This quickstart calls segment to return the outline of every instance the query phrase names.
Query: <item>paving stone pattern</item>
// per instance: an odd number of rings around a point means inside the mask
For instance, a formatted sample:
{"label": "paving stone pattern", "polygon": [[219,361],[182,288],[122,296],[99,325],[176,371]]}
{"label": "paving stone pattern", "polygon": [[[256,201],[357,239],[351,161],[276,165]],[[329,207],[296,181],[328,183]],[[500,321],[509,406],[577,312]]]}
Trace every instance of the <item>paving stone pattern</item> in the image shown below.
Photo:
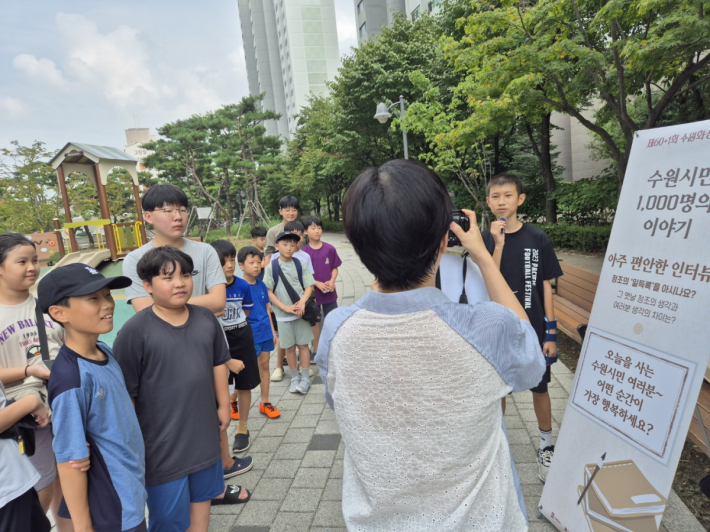
{"label": "paving stone pattern", "polygon": [[[243,486],[252,491],[252,499],[245,505],[221,506],[212,508],[210,532],[265,532],[334,531],[345,530],[341,507],[343,460],[344,449],[333,411],[325,404],[322,381],[318,375],[306,396],[288,393],[289,377],[288,370],[283,381],[271,384],[270,400],[282,413],[280,418],[269,420],[258,412],[259,390],[254,390],[249,422],[252,445],[245,454],[253,456],[254,464],[252,471],[226,481]],[[505,417],[512,452],[521,482],[532,532],[556,530],[548,521],[536,519],[536,509],[543,486],[537,475],[536,454],[539,434],[530,392],[511,395]],[[335,245],[343,262],[336,284],[340,305],[348,305],[359,299],[369,288],[373,276],[363,267],[344,235],[326,234],[324,240]],[[556,438],[562,421],[574,375],[560,362],[553,366],[550,390],[553,418],[553,430]],[[691,531],[703,529],[678,498],[672,495],[662,531]],[[229,429],[231,443],[237,426],[235,421]],[[271,369],[275,364],[275,352],[271,361]]]}

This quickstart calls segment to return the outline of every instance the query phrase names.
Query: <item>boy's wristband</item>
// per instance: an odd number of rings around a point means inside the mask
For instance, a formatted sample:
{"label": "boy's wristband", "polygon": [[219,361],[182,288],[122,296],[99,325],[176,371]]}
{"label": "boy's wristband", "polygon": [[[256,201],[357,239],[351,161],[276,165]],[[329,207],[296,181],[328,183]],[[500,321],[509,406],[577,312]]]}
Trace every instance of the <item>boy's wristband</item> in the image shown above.
{"label": "boy's wristband", "polygon": [[546,330],[558,329],[557,328],[557,320],[549,320],[546,316],[545,320],[546,324]]}
{"label": "boy's wristband", "polygon": [[545,336],[545,338],[544,342],[557,342],[557,334],[555,333],[551,333],[547,332]]}

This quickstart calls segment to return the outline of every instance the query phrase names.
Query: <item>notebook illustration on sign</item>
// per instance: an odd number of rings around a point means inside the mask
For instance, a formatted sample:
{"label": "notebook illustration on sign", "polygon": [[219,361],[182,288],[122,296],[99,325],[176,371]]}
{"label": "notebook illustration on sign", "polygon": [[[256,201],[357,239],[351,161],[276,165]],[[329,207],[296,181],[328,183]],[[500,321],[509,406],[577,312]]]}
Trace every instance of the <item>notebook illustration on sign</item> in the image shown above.
{"label": "notebook illustration on sign", "polygon": [[606,452],[599,463],[586,465],[584,469],[584,485],[580,487],[578,503],[582,503],[586,519],[592,532],[657,532],[656,516],[661,515],[665,509],[666,498],[655,489],[632,460],[627,460],[605,463]]}

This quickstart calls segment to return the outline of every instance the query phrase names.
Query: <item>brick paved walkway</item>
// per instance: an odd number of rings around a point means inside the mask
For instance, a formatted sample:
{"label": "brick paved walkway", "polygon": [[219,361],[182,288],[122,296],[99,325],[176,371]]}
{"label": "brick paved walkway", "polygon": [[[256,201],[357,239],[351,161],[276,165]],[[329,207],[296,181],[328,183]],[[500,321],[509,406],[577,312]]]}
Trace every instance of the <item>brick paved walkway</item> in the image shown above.
{"label": "brick paved walkway", "polygon": [[[258,413],[259,390],[254,390],[249,422],[252,444],[247,453],[254,458],[254,469],[227,482],[244,486],[254,493],[248,504],[213,508],[210,532],[336,531],[345,529],[341,508],[343,448],[334,414],[325,404],[322,381],[317,375],[307,396],[288,393],[288,373],[282,382],[271,384],[270,399],[283,412],[280,418],[270,421]],[[506,423],[512,452],[521,481],[532,532],[557,530],[546,521],[536,519],[536,509],[543,487],[537,475],[536,454],[539,435],[530,392],[514,394],[507,404]],[[343,235],[327,234],[323,238],[336,247],[343,262],[337,282],[339,305],[348,305],[358,300],[369,288],[373,277],[362,265]],[[551,391],[554,437],[558,435],[574,376],[560,361],[553,365]],[[661,530],[672,532],[690,532],[704,530],[680,500],[672,493]],[[235,422],[230,428],[230,443],[236,428]],[[276,363],[273,354],[271,368]]]}

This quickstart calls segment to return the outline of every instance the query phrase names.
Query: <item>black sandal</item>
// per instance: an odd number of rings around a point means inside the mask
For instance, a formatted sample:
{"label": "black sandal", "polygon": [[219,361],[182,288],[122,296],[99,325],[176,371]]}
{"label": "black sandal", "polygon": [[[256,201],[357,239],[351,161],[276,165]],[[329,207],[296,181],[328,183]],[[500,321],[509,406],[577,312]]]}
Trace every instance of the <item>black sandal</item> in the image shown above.
{"label": "black sandal", "polygon": [[251,496],[251,493],[245,489],[247,496],[244,500],[239,498],[242,488],[241,486],[233,485],[228,485],[223,498],[216,498],[211,500],[211,506],[219,505],[240,504],[248,502]]}

